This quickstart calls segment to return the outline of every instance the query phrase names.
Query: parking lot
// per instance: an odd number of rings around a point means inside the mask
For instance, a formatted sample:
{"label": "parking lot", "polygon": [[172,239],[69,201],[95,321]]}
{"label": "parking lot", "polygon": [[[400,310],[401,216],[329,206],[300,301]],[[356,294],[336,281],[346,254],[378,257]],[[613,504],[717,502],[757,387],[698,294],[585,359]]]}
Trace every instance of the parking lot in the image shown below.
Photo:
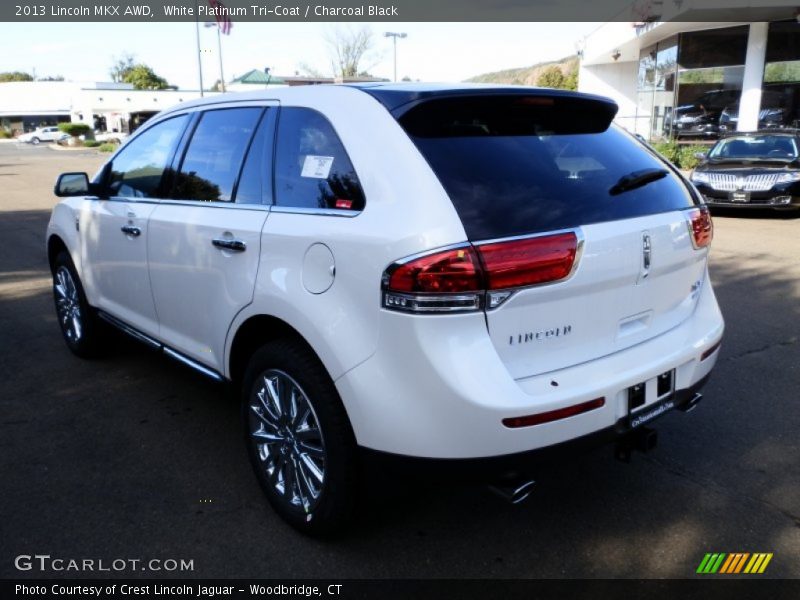
{"label": "parking lot", "polygon": [[774,552],[766,576],[800,578],[800,217],[745,212],[718,214],[710,270],[728,327],[720,358],[701,405],[690,414],[669,414],[658,421],[659,446],[652,454],[636,455],[630,465],[616,462],[609,447],[543,469],[533,496],[523,505],[511,506],[482,487],[379,478],[369,493],[352,533],[336,541],[316,541],[296,534],[269,509],[248,464],[240,433],[238,408],[225,389],[132,342],[121,339],[104,359],[88,362],[73,357],[62,342],[53,309],[43,236],[53,203],[52,184],[59,171],[95,171],[106,157],[93,151],[66,151],[0,143],[0,357],[0,577],[42,576],[14,569],[15,555],[46,554],[66,559],[193,559],[194,570],[179,576],[300,578],[433,577],[473,578],[691,577],[706,552]]}

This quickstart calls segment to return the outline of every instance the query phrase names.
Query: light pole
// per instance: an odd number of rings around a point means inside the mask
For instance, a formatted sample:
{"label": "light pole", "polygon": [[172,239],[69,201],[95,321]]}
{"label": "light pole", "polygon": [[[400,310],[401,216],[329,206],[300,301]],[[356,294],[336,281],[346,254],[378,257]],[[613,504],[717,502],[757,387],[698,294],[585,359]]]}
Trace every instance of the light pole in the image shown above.
{"label": "light pole", "polygon": [[397,82],[397,38],[403,39],[407,37],[407,33],[389,32],[385,32],[384,37],[389,37],[393,38],[393,44],[394,66],[394,81]]}
{"label": "light pole", "polygon": [[226,92],[224,77],[223,66],[222,52],[221,43],[221,37],[220,28],[217,23],[206,22],[203,26],[207,28],[211,27],[215,27],[217,35],[218,47],[219,68],[220,74],[221,90],[223,93]]}

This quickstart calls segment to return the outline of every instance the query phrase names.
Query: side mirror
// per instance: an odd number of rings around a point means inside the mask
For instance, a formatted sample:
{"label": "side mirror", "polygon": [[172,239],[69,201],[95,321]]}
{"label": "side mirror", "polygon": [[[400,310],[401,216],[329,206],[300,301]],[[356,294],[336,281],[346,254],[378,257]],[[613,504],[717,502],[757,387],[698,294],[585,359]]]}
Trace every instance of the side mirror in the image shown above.
{"label": "side mirror", "polygon": [[85,172],[60,173],[54,188],[54,194],[59,197],[66,197],[90,195],[90,185],[88,176]]}
{"label": "side mirror", "polygon": [[707,156],[707,153],[703,152],[696,152],[695,154],[694,152],[694,157],[699,160],[702,161],[706,160]]}

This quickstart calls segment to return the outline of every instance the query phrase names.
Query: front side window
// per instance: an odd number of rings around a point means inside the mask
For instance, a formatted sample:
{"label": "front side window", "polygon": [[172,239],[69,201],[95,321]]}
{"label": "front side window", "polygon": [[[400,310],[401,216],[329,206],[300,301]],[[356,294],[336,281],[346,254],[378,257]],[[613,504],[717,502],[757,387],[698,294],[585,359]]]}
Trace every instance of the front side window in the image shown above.
{"label": "front side window", "polygon": [[108,193],[112,196],[131,198],[154,198],[162,196],[161,184],[164,173],[173,155],[178,142],[188,120],[188,115],[181,115],[161,122],[147,129],[130,142],[113,160],[108,181]]}
{"label": "front side window", "polygon": [[290,107],[281,109],[278,126],[274,175],[275,189],[275,205],[280,206],[314,209],[362,210],[366,202],[358,177],[342,143],[328,120],[318,112],[305,108]]}
{"label": "front side window", "polygon": [[235,184],[237,180],[244,156],[263,109],[258,107],[247,107],[231,109],[211,110],[204,113],[191,138],[176,179],[172,196],[176,199],[231,202]]}

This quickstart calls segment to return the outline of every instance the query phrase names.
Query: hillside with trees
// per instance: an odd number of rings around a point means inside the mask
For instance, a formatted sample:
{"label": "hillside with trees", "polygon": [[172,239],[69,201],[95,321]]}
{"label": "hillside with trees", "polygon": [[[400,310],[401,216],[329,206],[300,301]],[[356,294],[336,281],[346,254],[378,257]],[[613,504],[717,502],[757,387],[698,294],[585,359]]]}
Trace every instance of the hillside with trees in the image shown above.
{"label": "hillside with trees", "polygon": [[467,80],[467,82],[522,85],[559,88],[564,89],[577,89],[579,63],[577,56],[570,56],[557,61],[543,62],[527,67],[508,69],[476,76]]}

